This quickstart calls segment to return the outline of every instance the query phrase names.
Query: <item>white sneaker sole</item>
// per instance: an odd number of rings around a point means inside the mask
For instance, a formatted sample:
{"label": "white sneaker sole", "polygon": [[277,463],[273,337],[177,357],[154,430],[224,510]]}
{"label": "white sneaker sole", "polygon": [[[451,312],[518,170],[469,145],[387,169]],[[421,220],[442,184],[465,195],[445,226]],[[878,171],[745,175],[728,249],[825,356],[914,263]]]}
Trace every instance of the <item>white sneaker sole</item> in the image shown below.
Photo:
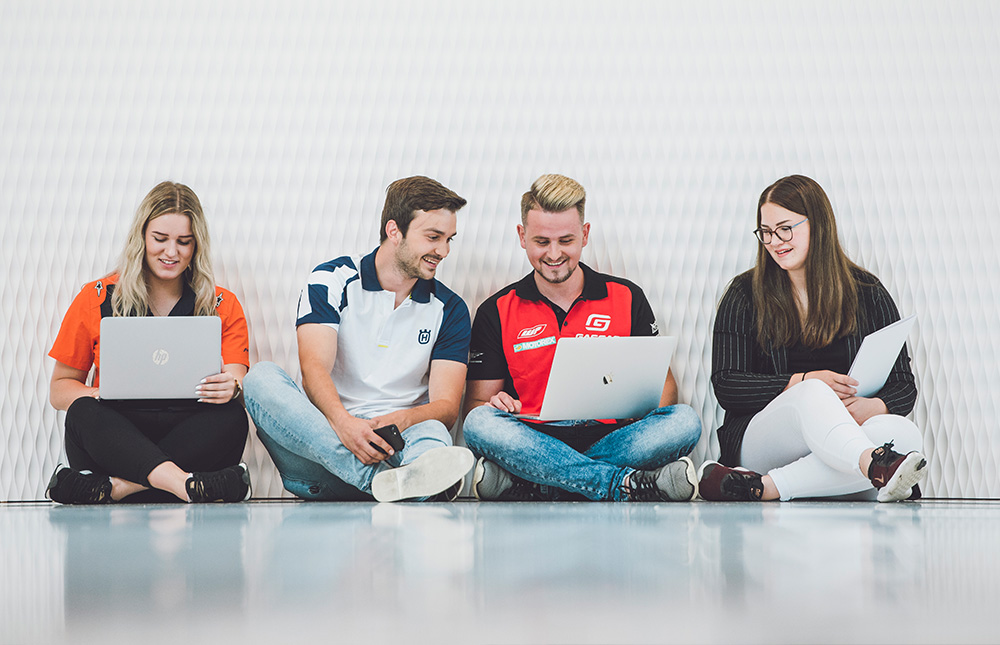
{"label": "white sneaker sole", "polygon": [[441,493],[461,479],[473,468],[475,460],[470,450],[457,446],[446,446],[429,450],[411,463],[404,466],[383,471],[374,476],[372,481],[371,492],[378,502],[392,502],[408,499],[428,497]]}
{"label": "white sneaker sole", "polygon": [[245,495],[241,501],[246,501],[250,499],[252,495],[252,482],[249,474],[249,470],[247,465],[243,462],[237,464],[243,471],[242,479],[247,486],[247,491]]}
{"label": "white sneaker sole", "polygon": [[693,462],[689,457],[685,456],[677,460],[682,461],[686,464],[685,474],[693,489],[692,493],[687,497],[678,501],[692,501],[698,497],[699,485],[700,480],[698,476]]}
{"label": "white sneaker sole", "polygon": [[471,489],[475,498],[479,501],[483,501],[479,493],[479,486],[482,482],[485,476],[485,458],[481,458],[476,461],[472,482]]}
{"label": "white sneaker sole", "polygon": [[879,502],[889,502],[907,499],[910,495],[912,487],[920,481],[926,474],[926,458],[918,452],[910,452],[893,475],[883,488],[879,489],[877,498]]}

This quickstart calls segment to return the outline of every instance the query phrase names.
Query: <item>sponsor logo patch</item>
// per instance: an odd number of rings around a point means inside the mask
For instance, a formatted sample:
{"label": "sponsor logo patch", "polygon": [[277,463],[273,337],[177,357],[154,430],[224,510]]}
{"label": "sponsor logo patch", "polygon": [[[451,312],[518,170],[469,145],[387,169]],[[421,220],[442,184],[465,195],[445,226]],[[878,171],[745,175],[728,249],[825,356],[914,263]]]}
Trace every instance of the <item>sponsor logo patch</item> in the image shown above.
{"label": "sponsor logo patch", "polygon": [[547,346],[556,344],[557,340],[556,336],[552,336],[530,341],[516,344],[512,347],[515,353],[530,350],[536,349]]}
{"label": "sponsor logo patch", "polygon": [[531,338],[537,336],[542,333],[545,329],[547,325],[545,322],[541,324],[536,326],[523,329],[518,333],[517,338],[520,339],[527,338]]}
{"label": "sponsor logo patch", "polygon": [[609,329],[611,322],[611,316],[603,314],[591,314],[588,318],[585,324],[585,329],[589,331],[603,332]]}
{"label": "sponsor logo patch", "polygon": [[431,335],[431,329],[420,329],[418,336],[418,342],[421,344],[426,344],[430,341]]}

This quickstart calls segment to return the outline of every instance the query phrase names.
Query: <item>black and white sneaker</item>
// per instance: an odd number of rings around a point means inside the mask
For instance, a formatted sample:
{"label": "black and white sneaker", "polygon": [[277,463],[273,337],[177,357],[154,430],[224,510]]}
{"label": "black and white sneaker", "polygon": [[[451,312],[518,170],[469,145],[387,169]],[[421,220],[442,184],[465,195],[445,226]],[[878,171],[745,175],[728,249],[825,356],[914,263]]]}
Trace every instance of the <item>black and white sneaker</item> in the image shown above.
{"label": "black and white sneaker", "polygon": [[112,485],[109,477],[95,474],[90,471],[77,471],[59,464],[48,482],[45,494],[48,499],[61,504],[106,504],[112,501],[111,495]]}
{"label": "black and white sneaker", "polygon": [[689,501],[694,499],[698,492],[696,475],[693,463],[688,457],[682,457],[676,461],[669,463],[657,470],[639,470],[632,472],[629,476],[627,485],[623,485],[622,489],[626,496],[627,501],[648,502],[671,501]]}
{"label": "black and white sneaker", "polygon": [[378,502],[390,502],[418,498],[429,498],[450,489],[472,469],[475,460],[470,450],[459,446],[443,446],[429,450],[410,463],[401,467],[384,470],[376,474],[372,481],[371,492]]}
{"label": "black and white sneaker", "polygon": [[503,469],[499,465],[484,458],[480,458],[477,463],[472,482],[472,492],[479,501],[538,501],[543,499],[540,493],[540,487],[536,484],[515,476]]}
{"label": "black and white sneaker", "polygon": [[190,500],[195,503],[218,502],[235,502],[244,501],[250,498],[252,492],[249,472],[245,463],[241,463],[218,471],[204,473],[194,472],[186,482],[185,486]]}

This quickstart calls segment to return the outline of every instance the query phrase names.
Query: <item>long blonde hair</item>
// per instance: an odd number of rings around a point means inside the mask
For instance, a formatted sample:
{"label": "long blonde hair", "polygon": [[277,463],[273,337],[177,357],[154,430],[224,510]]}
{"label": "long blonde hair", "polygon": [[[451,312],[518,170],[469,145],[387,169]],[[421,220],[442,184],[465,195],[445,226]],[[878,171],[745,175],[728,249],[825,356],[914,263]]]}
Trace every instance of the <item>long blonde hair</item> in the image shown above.
{"label": "long blonde hair", "polygon": [[120,276],[112,295],[112,310],[114,316],[142,316],[149,310],[149,294],[146,276],[148,269],[145,260],[145,235],[149,222],[165,214],[182,214],[189,218],[195,245],[192,261],[183,276],[195,295],[194,315],[216,315],[215,279],[211,263],[210,238],[207,223],[198,197],[189,187],[182,184],[165,181],[154,187],[145,197],[139,206],[132,222],[115,272]]}

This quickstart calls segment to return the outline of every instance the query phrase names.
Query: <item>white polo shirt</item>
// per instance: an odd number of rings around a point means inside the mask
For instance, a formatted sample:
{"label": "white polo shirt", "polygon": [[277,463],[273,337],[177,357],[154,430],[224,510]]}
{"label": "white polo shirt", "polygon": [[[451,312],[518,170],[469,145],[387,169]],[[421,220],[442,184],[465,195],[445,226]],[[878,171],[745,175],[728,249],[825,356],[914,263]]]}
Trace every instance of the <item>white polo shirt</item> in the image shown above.
{"label": "white polo shirt", "polygon": [[365,256],[343,256],[317,266],[310,275],[307,286],[300,294],[296,325],[317,323],[328,326],[338,331],[337,354],[331,375],[346,409],[353,415],[369,418],[427,403],[430,361],[441,359],[467,363],[471,328],[469,311],[463,300],[439,281],[418,279],[409,296],[399,307],[394,307],[395,294],[382,288],[376,275],[375,264],[376,250]]}

